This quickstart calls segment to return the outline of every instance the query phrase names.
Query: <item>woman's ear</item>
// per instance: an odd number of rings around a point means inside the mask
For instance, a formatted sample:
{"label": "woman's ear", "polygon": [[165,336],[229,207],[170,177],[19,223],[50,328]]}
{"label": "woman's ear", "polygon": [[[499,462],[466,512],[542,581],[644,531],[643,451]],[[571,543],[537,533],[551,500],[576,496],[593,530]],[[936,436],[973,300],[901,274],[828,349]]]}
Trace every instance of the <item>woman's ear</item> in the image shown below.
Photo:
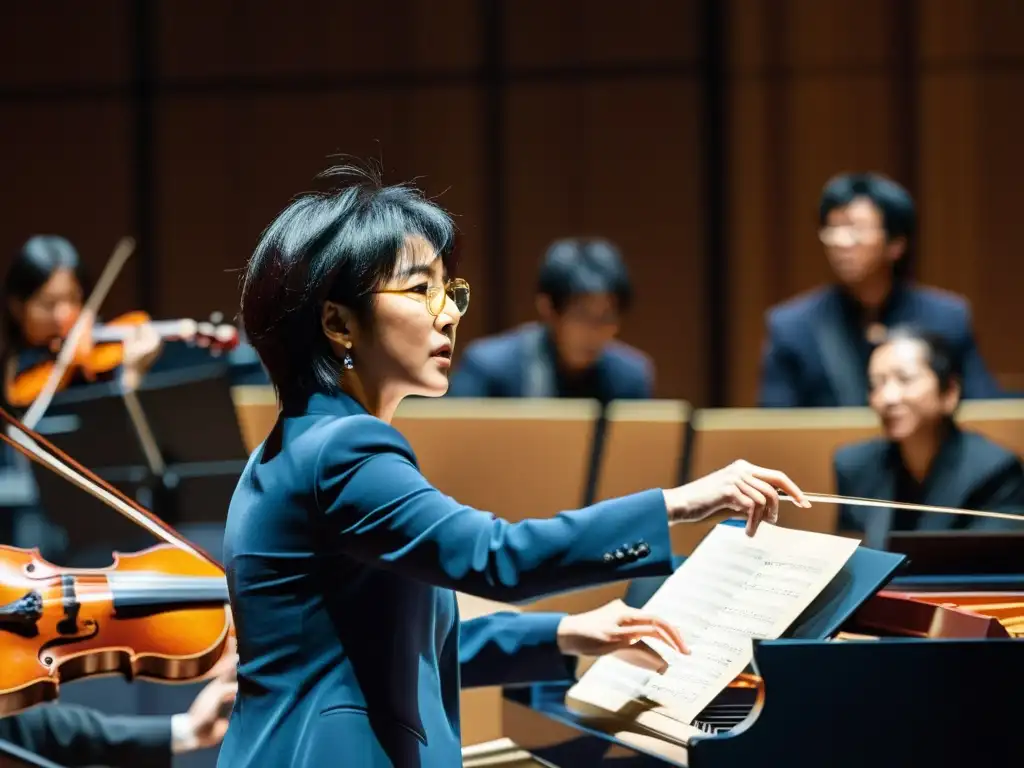
{"label": "woman's ear", "polygon": [[324,334],[332,344],[348,349],[353,346],[356,329],[355,317],[348,308],[334,302],[326,301],[323,306],[321,316],[321,324]]}

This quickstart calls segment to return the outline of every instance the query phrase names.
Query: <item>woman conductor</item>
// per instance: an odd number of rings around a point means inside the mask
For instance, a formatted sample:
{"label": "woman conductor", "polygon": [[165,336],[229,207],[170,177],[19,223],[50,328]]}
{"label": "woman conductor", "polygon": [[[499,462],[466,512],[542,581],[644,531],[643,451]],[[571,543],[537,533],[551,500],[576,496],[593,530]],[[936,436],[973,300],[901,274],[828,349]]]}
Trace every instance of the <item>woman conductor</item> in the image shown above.
{"label": "woman conductor", "polygon": [[[282,413],[267,440],[254,451],[238,483],[228,514],[224,556],[239,649],[238,695],[218,765],[230,768],[268,766],[372,768],[460,766],[459,681],[483,686],[568,675],[545,661],[558,654],[559,617],[523,614],[459,623],[455,590],[508,602],[588,585],[670,572],[669,522],[699,520],[721,509],[746,513],[751,534],[762,519],[775,520],[779,487],[806,505],[800,490],[783,474],[740,462],[677,489],[655,489],[554,516],[511,524],[439,493],[420,473],[412,449],[390,420],[404,397],[444,395],[459,322],[469,303],[469,285],[449,276],[453,226],[446,213],[406,186],[384,187],[371,172],[345,169],[350,179],[340,191],[297,198],[268,226],[249,262],[241,294],[244,326],[278,393]],[[642,614],[620,612],[615,626],[599,634],[596,653],[665,628],[663,623]]]}

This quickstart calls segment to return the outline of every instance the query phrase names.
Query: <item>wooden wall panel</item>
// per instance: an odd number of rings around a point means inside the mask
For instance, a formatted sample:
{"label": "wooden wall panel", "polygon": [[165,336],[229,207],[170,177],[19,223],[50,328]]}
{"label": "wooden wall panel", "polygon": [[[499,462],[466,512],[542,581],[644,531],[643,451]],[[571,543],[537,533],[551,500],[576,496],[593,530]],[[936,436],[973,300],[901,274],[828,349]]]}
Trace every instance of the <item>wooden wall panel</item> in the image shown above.
{"label": "wooden wall panel", "polygon": [[[115,101],[87,102],[24,102],[6,103],[0,100],[0,118],[5,148],[0,157],[0,255],[0,269],[6,270],[10,257],[32,234],[60,234],[73,241],[94,279],[98,277],[120,237],[133,233],[131,154],[131,118],[127,106]],[[101,309],[104,317],[137,308],[136,264],[145,255],[142,243],[122,270]]]}
{"label": "wooden wall panel", "polygon": [[477,65],[482,54],[474,0],[444,0],[443,6],[434,0],[391,0],[381,3],[339,2],[335,0],[292,0],[288,2],[245,3],[202,0],[172,0],[159,3],[160,70],[163,77],[202,82],[212,78],[234,77],[331,76],[380,76],[469,70]]}
{"label": "wooden wall panel", "polygon": [[131,82],[133,62],[131,3],[127,0],[105,0],[99,3],[83,3],[76,0],[42,0],[38,2],[5,4],[3,8],[3,41],[0,47],[0,93],[6,90],[26,90],[46,87],[61,90],[93,86],[123,85]]}
{"label": "wooden wall panel", "polygon": [[[319,188],[312,178],[333,162],[326,154],[336,151],[360,157],[383,158],[387,183],[417,179],[427,192],[459,216],[465,276],[475,288],[474,300],[486,300],[486,290],[480,283],[480,183],[477,171],[480,142],[478,94],[470,88],[430,88],[413,90],[359,90],[326,95],[300,94],[261,97],[186,97],[165,99],[159,110],[159,229],[163,251],[160,259],[161,313],[171,316],[204,316],[217,308],[233,313],[238,305],[239,274],[263,230],[295,194]],[[480,313],[469,312],[461,329],[471,335],[479,324]]]}
{"label": "wooden wall panel", "polygon": [[502,2],[507,66],[513,72],[521,69],[608,66],[607,65],[696,62],[700,49],[699,0],[634,0],[626,4],[619,0],[514,0]]}
{"label": "wooden wall panel", "polygon": [[703,224],[701,214],[700,151],[697,84],[692,79],[668,78],[663,80],[613,81],[584,85],[514,85],[509,88],[506,156],[508,236],[508,261],[505,271],[511,325],[535,318],[534,297],[537,270],[547,245],[557,237],[585,235],[608,237],[623,249],[635,282],[637,305],[625,321],[622,338],[654,355],[658,369],[657,392],[660,397],[683,393],[687,399],[699,401],[704,397],[704,378],[701,372],[705,339],[703,292]]}

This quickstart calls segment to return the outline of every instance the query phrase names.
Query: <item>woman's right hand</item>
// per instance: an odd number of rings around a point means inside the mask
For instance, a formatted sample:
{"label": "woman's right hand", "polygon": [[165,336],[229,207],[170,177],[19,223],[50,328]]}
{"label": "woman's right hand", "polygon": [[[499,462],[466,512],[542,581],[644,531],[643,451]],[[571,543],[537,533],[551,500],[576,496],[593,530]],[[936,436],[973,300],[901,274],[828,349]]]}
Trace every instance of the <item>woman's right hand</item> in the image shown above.
{"label": "woman's right hand", "polygon": [[664,491],[670,522],[696,522],[721,511],[746,514],[747,518],[746,533],[752,537],[763,520],[775,523],[778,517],[779,496],[777,488],[792,497],[799,506],[806,508],[811,506],[800,489],[783,472],[760,467],[741,460],[685,485]]}

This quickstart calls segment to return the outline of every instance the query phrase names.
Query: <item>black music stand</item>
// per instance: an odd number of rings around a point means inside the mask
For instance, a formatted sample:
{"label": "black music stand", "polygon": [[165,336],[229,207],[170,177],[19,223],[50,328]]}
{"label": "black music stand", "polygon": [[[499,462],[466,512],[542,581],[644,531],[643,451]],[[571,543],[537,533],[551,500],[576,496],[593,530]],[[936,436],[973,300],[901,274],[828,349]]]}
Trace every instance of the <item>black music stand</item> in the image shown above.
{"label": "black music stand", "polygon": [[37,768],[65,768],[58,764],[5,740],[0,739],[0,768],[23,768],[28,765]]}
{"label": "black music stand", "polygon": [[[230,498],[247,458],[231,395],[227,362],[206,362],[150,372],[136,396],[164,466],[159,475],[153,472],[117,383],[97,384],[69,390],[58,395],[36,429],[59,448],[172,525],[188,522],[224,522]],[[45,467],[32,464],[39,489],[41,504],[50,519],[66,527],[76,550],[85,551],[113,543],[119,549],[139,549],[155,542],[130,521],[114,514],[102,503]],[[78,563],[81,568],[103,563]]]}

